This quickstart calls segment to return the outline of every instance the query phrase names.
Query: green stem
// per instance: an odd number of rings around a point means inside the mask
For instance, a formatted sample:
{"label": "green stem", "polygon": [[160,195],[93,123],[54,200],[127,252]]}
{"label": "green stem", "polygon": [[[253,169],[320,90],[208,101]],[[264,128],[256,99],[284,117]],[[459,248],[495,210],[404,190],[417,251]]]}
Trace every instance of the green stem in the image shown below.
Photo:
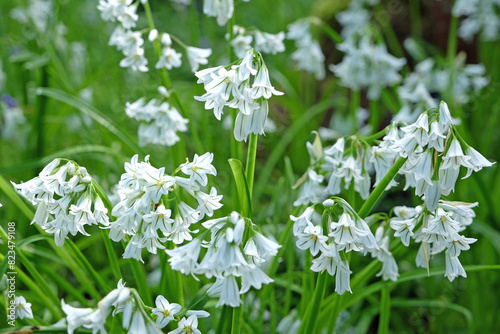
{"label": "green stem", "polygon": [[378,106],[378,102],[374,100],[370,100],[369,102],[370,110],[369,118],[369,122],[371,126],[372,133],[376,132],[378,129],[379,124],[381,116],[380,111]]}
{"label": "green stem", "polygon": [[[117,257],[110,239],[109,236],[109,232],[101,230],[105,247],[109,258],[113,275],[116,282],[118,282],[123,276],[121,272]],[[100,197],[108,211],[110,217],[113,207],[108,197],[103,189],[98,182],[92,179],[92,184],[98,195]]]}
{"label": "green stem", "polygon": [[83,266],[94,281],[94,282],[100,289],[102,294],[105,295],[111,290],[107,283],[103,281],[102,277],[97,273],[88,260],[78,248],[72,240],[66,240],[65,242],[69,247],[70,251],[73,255],[80,263]]}
{"label": "green stem", "polygon": [[389,331],[389,325],[391,306],[391,302],[390,291],[389,286],[384,286],[381,291],[380,314],[379,319],[378,334],[387,334]]}
{"label": "green stem", "polygon": [[249,141],[248,148],[246,166],[245,171],[249,195],[251,200],[252,195],[254,176],[256,157],[258,139],[258,135],[252,133],[249,137]]}
{"label": "green stem", "polygon": [[350,113],[352,125],[352,132],[353,134],[357,133],[358,129],[357,122],[357,111],[360,106],[360,91],[358,90],[352,90],[351,93]]}
{"label": "green stem", "polygon": [[[305,321],[302,322],[299,329],[299,333],[315,333],[316,322],[323,297],[325,293],[326,287],[326,283],[328,278],[328,274],[324,273],[318,273],[317,281],[312,300],[310,302],[307,309]],[[306,269],[309,270],[309,268]]]}
{"label": "green stem", "polygon": [[389,184],[397,174],[408,158],[400,157],[391,168],[370,195],[361,208],[358,213],[361,218],[365,218],[371,211],[378,201],[385,190]]}
{"label": "green stem", "polygon": [[[189,120],[188,124],[196,149],[199,153],[204,152],[203,147],[193,123],[192,119],[186,109],[184,108],[180,98],[176,90],[172,90],[171,81],[168,72],[165,68],[161,68],[160,73],[162,78],[163,84],[170,94],[172,99],[175,103],[179,109],[181,115]],[[143,4],[145,11],[148,23],[149,29],[153,30],[155,27],[154,20],[152,14],[151,8],[149,2]],[[161,49],[161,43],[159,39],[154,40],[154,47],[157,54],[158,58],[160,58],[162,54]],[[186,152],[186,145],[183,139],[183,151]]]}
{"label": "green stem", "polygon": [[340,34],[339,34],[328,25],[328,24],[321,20],[315,21],[317,20],[313,21],[324,31],[333,42],[339,44],[343,42],[343,39]]}
{"label": "green stem", "polygon": [[[36,123],[37,139],[35,157],[39,157],[43,156],[43,152],[45,145],[44,138],[45,140],[45,118],[47,102],[48,98],[44,95],[38,95],[37,100]],[[48,87],[49,77],[47,68],[47,64],[41,68],[41,79],[39,87]]]}
{"label": "green stem", "polygon": [[420,0],[410,0],[410,8],[411,28],[412,34],[415,38],[419,38],[420,39],[422,35],[422,22],[421,13]]}
{"label": "green stem", "polygon": [[243,304],[243,300],[244,296],[242,294],[241,299],[242,297],[242,303],[239,307],[233,308],[232,317],[231,330],[231,334],[237,334],[241,333],[241,328],[243,321],[243,314],[242,310]]}

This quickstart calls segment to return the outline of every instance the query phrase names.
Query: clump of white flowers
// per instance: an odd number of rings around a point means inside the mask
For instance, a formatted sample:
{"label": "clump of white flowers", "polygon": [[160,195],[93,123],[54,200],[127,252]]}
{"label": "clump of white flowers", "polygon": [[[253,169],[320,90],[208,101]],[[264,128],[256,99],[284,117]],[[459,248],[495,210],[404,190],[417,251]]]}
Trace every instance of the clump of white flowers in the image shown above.
{"label": "clump of white flowers", "polygon": [[330,65],[330,70],[341,79],[341,85],[356,91],[366,88],[368,89],[368,99],[374,99],[379,98],[381,91],[384,87],[389,87],[401,82],[401,75],[398,73],[406,62],[404,58],[397,58],[388,53],[385,45],[381,44],[375,44],[370,36],[365,36],[358,41],[351,40],[347,40],[340,44],[337,48],[345,53],[343,60],[337,65]]}
{"label": "clump of white flowers", "polygon": [[[165,249],[164,243],[169,240],[176,244],[180,244],[193,239],[191,234],[198,232],[190,229],[191,225],[195,224],[206,216],[211,217],[215,211],[222,207],[221,200],[223,195],[217,195],[217,191],[213,186],[208,194],[200,190],[208,184],[207,174],[216,175],[216,170],[211,164],[214,155],[209,152],[201,156],[195,155],[193,161],[180,165],[177,171],[182,171],[187,177],[165,174],[165,168],[155,168],[149,162],[149,156],[142,162],[138,162],[138,155],[134,156],[130,163],[125,163],[125,172],[121,177],[118,187],[120,202],[113,207],[112,214],[117,219],[110,224],[110,238],[114,241],[126,241],[127,243],[123,257],[136,259],[142,262],[142,251],[145,247],[149,253],[156,254],[158,249]],[[186,201],[196,203],[194,207],[190,206]],[[182,190],[182,197],[179,197]]]}
{"label": "clump of white flowers", "polygon": [[[207,59],[212,53],[211,49],[204,49],[185,45],[182,41],[166,33],[160,33],[155,29],[151,30],[149,29],[136,31],[132,30],[136,25],[139,18],[137,11],[139,3],[131,0],[118,1],[110,0],[100,0],[98,7],[101,12],[101,16],[103,20],[115,22],[116,20],[120,23],[115,29],[112,34],[109,41],[109,45],[113,45],[124,54],[125,58],[121,60],[120,67],[130,68],[135,71],[148,72],[148,60],[145,55],[145,42],[157,43],[161,49],[161,53],[158,60],[155,65],[156,70],[164,68],[170,70],[181,66],[182,62],[181,58],[182,54],[173,49],[172,44],[172,38],[185,50],[189,63],[193,72],[197,71],[200,64],[204,65],[208,63]],[[146,42],[142,36],[145,33],[149,33]],[[148,1],[140,1],[144,4]]]}
{"label": "clump of white flowers", "polygon": [[423,206],[418,206],[414,208],[404,207],[395,207],[394,210],[395,217],[390,220],[390,227],[395,231],[394,236],[401,238],[401,242],[408,247],[411,239],[421,244],[416,259],[416,267],[429,268],[429,260],[441,252],[445,251],[445,261],[446,269],[445,276],[451,281],[460,276],[466,277],[465,271],[458,258],[461,252],[469,249],[471,244],[477,240],[473,238],[468,238],[458,233],[465,230],[467,226],[471,225],[475,216],[473,209],[478,203],[451,202],[441,200],[435,210],[431,212]]}
{"label": "clump of white flowers", "polygon": [[[40,172],[38,176],[26,182],[19,184],[13,184],[15,188],[37,208],[32,224],[36,223],[46,232],[54,235],[56,246],[62,246],[68,234],[75,236],[78,232],[86,236],[90,235],[85,231],[85,225],[94,225],[109,226],[108,211],[92,182],[92,178],[88,173],[85,167],[79,166],[76,162],[63,159],[55,159]],[[68,162],[61,165],[64,160]]]}
{"label": "clump of white flowers", "polygon": [[[280,245],[261,234],[257,226],[248,219],[233,211],[230,216],[206,221],[202,224],[210,235],[210,240],[206,241],[201,239],[208,233],[203,234],[184,245],[165,252],[170,256],[169,261],[173,269],[187,275],[192,274],[204,275],[208,278],[215,277],[217,282],[207,291],[210,296],[220,298],[216,306],[227,305],[237,308],[241,303],[240,294],[244,294],[252,287],[260,290],[263,284],[267,284],[274,281],[262,271],[261,266],[277,253]],[[199,260],[202,247],[207,249],[204,255]],[[241,289],[238,285],[236,278],[241,278]]]}
{"label": "clump of white flowers", "polygon": [[249,134],[264,134],[264,128],[269,111],[268,99],[273,95],[282,95],[283,93],[278,91],[271,85],[269,77],[269,72],[260,53],[250,49],[245,55],[243,59],[238,60],[235,65],[221,66],[205,69],[194,74],[198,77],[198,83],[203,83],[206,91],[204,95],[194,97],[199,101],[205,102],[205,110],[213,109],[215,117],[220,121],[223,112],[225,106],[239,110],[235,120],[234,131],[235,139],[239,141],[246,140]]}
{"label": "clump of white flowers", "polygon": [[314,74],[317,80],[322,80],[325,76],[325,71],[324,64],[325,58],[320,46],[318,40],[313,38],[311,31],[311,25],[318,18],[308,18],[299,20],[289,25],[288,26],[287,39],[294,40],[297,50],[292,53],[291,57],[295,64],[296,68]]}
{"label": "clump of white flowers", "polygon": [[[339,267],[339,258],[335,251],[326,246],[328,238],[322,233],[327,227],[321,225],[315,213],[315,206],[323,200],[324,212],[330,213],[334,204],[342,207],[345,213],[339,214],[338,223],[328,224],[329,237],[335,239],[337,251],[345,244],[336,239],[347,238],[346,251],[353,250],[369,252],[383,263],[382,270],[379,274],[385,279],[397,280],[398,267],[389,249],[389,229],[379,225],[372,240],[376,246],[350,240],[370,234],[361,224],[356,225],[356,214],[348,205],[338,198],[326,199],[327,196],[339,194],[343,184],[345,190],[352,188],[365,200],[369,197],[371,182],[369,172],[375,170],[375,187],[380,183],[399,158],[402,165],[398,172],[406,178],[405,191],[410,187],[415,188],[415,194],[423,199],[424,205],[411,209],[399,207],[394,210],[396,217],[390,221],[390,227],[396,231],[395,236],[400,238],[407,247],[411,236],[422,245],[416,260],[419,267],[428,267],[429,256],[437,254],[446,249],[446,276],[451,280],[460,275],[465,277],[465,273],[457,258],[461,250],[466,250],[475,239],[470,239],[458,234],[471,224],[474,213],[472,209],[477,203],[448,202],[440,199],[453,191],[462,166],[467,169],[466,178],[473,172],[493,165],[460,137],[446,103],[441,102],[439,109],[432,113],[436,108],[423,112],[415,123],[399,127],[395,124],[391,124],[381,142],[373,147],[365,139],[354,136],[339,139],[333,146],[323,149],[318,138],[311,144],[307,145],[311,158],[311,166],[300,180],[303,184],[299,197],[295,202],[295,206],[311,204],[299,218],[291,217],[295,221],[294,234],[297,238],[297,247],[310,250],[314,257],[319,251],[323,252],[320,258],[313,260],[313,270],[317,269],[316,265],[320,260],[325,261],[325,250],[330,251],[329,261]],[[384,190],[398,184],[392,178]],[[375,223],[380,213],[366,220]],[[326,186],[322,185],[324,180],[328,182]]]}
{"label": "clump of white flowers", "polygon": [[169,146],[176,144],[180,139],[176,132],[186,132],[188,120],[182,117],[176,108],[164,100],[152,99],[146,102],[144,98],[140,99],[132,103],[127,102],[125,111],[128,117],[135,119],[140,122],[138,133],[139,145],[144,146],[150,143]]}
{"label": "clump of white flowers", "polygon": [[[198,318],[204,318],[209,316],[209,313],[205,311],[191,310],[183,311],[181,305],[174,303],[169,303],[167,299],[160,295],[156,298],[156,308],[150,307],[151,313],[146,310],[143,302],[136,290],[131,288],[127,288],[124,283],[120,280],[116,289],[113,290],[100,301],[97,308],[78,308],[68,305],[62,300],[62,308],[66,315],[66,319],[68,334],[72,334],[77,328],[82,327],[92,329],[93,333],[107,333],[105,327],[106,320],[110,313],[114,317],[121,313],[122,321],[122,326],[129,334],[138,333],[159,334],[163,333],[161,329],[168,325],[172,321],[178,322],[178,328],[168,333],[174,334],[183,332],[189,332],[185,329],[190,329],[189,333],[201,333],[197,328]],[[152,318],[156,316],[156,323]],[[185,314],[188,318],[183,317]]]}
{"label": "clump of white flowers", "polygon": [[[233,28],[234,37],[230,42],[235,54],[239,58],[243,58],[247,52],[252,48],[252,44],[253,42],[255,51],[270,54],[276,54],[285,51],[285,46],[283,42],[285,36],[284,32],[280,32],[277,34],[272,34],[258,30],[246,30],[245,28],[235,25]],[[226,39],[230,36],[226,35]]]}
{"label": "clump of white flowers", "polygon": [[311,269],[316,272],[322,272],[326,270],[330,275],[336,277],[335,292],[342,294],[346,291],[351,291],[350,284],[350,277],[351,271],[346,256],[348,252],[352,251],[364,253],[380,251],[377,241],[366,222],[341,198],[333,198],[325,201],[322,205],[318,204],[323,209],[322,216],[317,215],[315,211],[316,205],[309,206],[299,217],[289,216],[294,221],[293,230],[297,247],[302,250],[309,251],[313,257]]}
{"label": "clump of white flowers", "polygon": [[402,85],[398,88],[398,92],[402,107],[396,116],[394,120],[398,121],[413,122],[419,115],[430,107],[437,107],[439,104],[439,99],[432,97],[436,93],[440,96],[450,95],[454,103],[463,104],[469,102],[472,94],[477,93],[488,84],[489,80],[485,77],[486,71],[482,64],[465,64],[465,59],[464,54],[459,54],[454,60],[452,68],[441,66],[435,63],[434,59],[429,58],[417,64],[413,72],[406,76]]}
{"label": "clump of white flowers", "polygon": [[367,34],[371,19],[371,13],[368,7],[379,3],[379,0],[353,0],[350,1],[347,9],[337,14],[336,18],[343,28],[341,34],[345,40],[351,40],[356,39]]}
{"label": "clump of white flowers", "polygon": [[466,16],[466,17],[461,23],[459,30],[459,35],[466,40],[471,40],[476,34],[480,33],[481,39],[488,41],[492,41],[497,40],[500,27],[500,20],[498,14],[500,10],[500,2],[497,0],[458,0],[453,4],[452,14],[457,17]]}

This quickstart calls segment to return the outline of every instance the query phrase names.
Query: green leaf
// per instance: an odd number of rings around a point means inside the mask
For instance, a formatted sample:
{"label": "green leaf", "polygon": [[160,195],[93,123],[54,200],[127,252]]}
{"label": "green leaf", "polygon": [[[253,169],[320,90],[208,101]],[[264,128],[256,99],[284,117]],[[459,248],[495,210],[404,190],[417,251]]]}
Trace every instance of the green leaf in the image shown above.
{"label": "green leaf", "polygon": [[38,88],[36,93],[50,97],[54,99],[72,106],[77,109],[86,114],[106,128],[125,144],[133,151],[142,155],[146,155],[142,149],[124,132],[114,126],[111,120],[101,112],[83,100],[60,90],[48,88]]}
{"label": "green leaf", "polygon": [[110,155],[115,155],[117,159],[122,160],[122,156],[117,151],[105,146],[97,145],[84,145],[80,146],[77,146],[66,149],[61,150],[52,154],[15,165],[6,167],[0,168],[0,174],[6,174],[17,173],[21,171],[27,170],[46,165],[56,158],[73,158],[79,155],[84,154],[88,154],[92,155],[96,153],[100,153]]}
{"label": "green leaf", "polygon": [[236,184],[239,200],[240,206],[240,211],[242,215],[246,217],[250,217],[251,213],[251,204],[248,186],[247,182],[241,161],[234,159],[229,159],[228,161],[232,170],[233,174]]}

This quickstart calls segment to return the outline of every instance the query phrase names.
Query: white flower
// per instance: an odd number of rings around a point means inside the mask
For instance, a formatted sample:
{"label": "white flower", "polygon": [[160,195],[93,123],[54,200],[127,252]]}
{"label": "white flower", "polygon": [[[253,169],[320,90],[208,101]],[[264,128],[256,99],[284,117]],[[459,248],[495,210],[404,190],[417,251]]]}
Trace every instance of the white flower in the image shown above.
{"label": "white flower", "polygon": [[31,303],[28,303],[24,297],[22,296],[18,296],[14,298],[15,316],[16,318],[25,319],[31,319],[33,318],[33,314],[31,308]]}
{"label": "white flower", "polygon": [[249,49],[251,49],[251,44],[253,40],[253,38],[250,34],[246,36],[241,34],[239,35],[238,35],[230,42],[232,46],[236,56],[239,58],[243,58]]}
{"label": "white flower", "polygon": [[187,318],[187,320],[184,316],[180,321],[178,327],[178,328],[172,331],[168,332],[168,334],[179,334],[185,332],[183,333],[201,334],[201,333],[197,328],[198,324],[198,320],[196,316],[197,315],[192,315]]}
{"label": "white flower", "polygon": [[182,54],[175,51],[173,48],[167,47],[162,50],[162,53],[160,58],[158,62],[156,63],[155,68],[158,69],[163,68],[163,67],[169,70],[170,70],[175,67],[176,68],[181,66],[182,62],[181,60]]}
{"label": "white flower", "polygon": [[157,307],[151,310],[153,314],[157,315],[156,324],[157,322],[158,327],[163,328],[172,320],[174,319],[174,315],[178,313],[182,308],[179,304],[173,303],[169,303],[166,298],[159,294],[156,299],[155,303]]}
{"label": "white flower", "polygon": [[193,73],[197,71],[199,67],[199,65],[204,65],[208,64],[208,60],[207,58],[212,54],[212,50],[210,49],[205,49],[189,46],[188,46],[186,50],[189,63],[191,67]]}
{"label": "white flower", "polygon": [[210,174],[216,176],[217,172],[215,168],[212,164],[213,158],[213,153],[208,152],[199,157],[197,154],[194,155],[193,162],[187,162],[181,165],[181,170],[184,174],[188,175],[193,182],[198,182],[202,186],[206,186],[208,181],[207,174]]}
{"label": "white flower", "polygon": [[203,2],[203,13],[210,17],[216,17],[218,25],[221,26],[225,25],[229,19],[233,16],[234,7],[233,0],[207,0]]}
{"label": "white flower", "polygon": [[120,67],[130,67],[135,71],[147,72],[148,70],[147,66],[146,65],[148,64],[148,60],[144,57],[144,49],[140,48],[136,48],[126,55],[126,57],[120,61]]}
{"label": "white flower", "polygon": [[61,300],[62,308],[66,315],[66,320],[68,325],[67,329],[69,334],[73,334],[74,330],[78,328],[83,326],[85,328],[92,329],[94,334],[99,331],[103,333],[106,333],[104,325],[107,314],[103,314],[100,310],[96,310],[89,308],[76,308],[64,303],[64,300]]}
{"label": "white flower", "polygon": [[342,266],[343,264],[336,246],[333,242],[324,248],[320,256],[314,259],[313,259],[312,263],[311,270],[317,272],[323,272],[325,269],[332,277],[336,274],[338,266]]}
{"label": "white flower", "polygon": [[298,234],[296,244],[299,249],[305,250],[309,249],[312,255],[316,256],[321,249],[325,248],[326,244],[325,244],[328,238],[323,235],[323,231],[320,225],[315,226],[309,221],[303,232]]}
{"label": "white flower", "polygon": [[249,291],[250,287],[254,287],[256,289],[260,290],[263,284],[268,284],[274,281],[274,280],[267,276],[258,266],[250,264],[242,269],[241,273],[242,283],[242,287],[240,291],[240,295]]}
{"label": "white flower", "polygon": [[382,88],[395,85],[401,81],[401,77],[398,72],[407,61],[402,58],[396,58],[387,52],[385,45],[380,45],[374,44],[369,36],[363,36],[358,44],[351,40],[347,40],[338,46],[338,49],[346,53],[341,63],[335,65],[331,65],[330,68],[341,80],[341,84],[354,90],[359,90],[363,88],[368,88],[368,97],[371,99],[377,99],[380,95]]}
{"label": "white flower", "polygon": [[258,72],[254,82],[252,86],[252,98],[257,99],[261,97],[268,99],[273,95],[281,95],[285,94],[274,89],[270,82],[268,69],[265,66],[260,68]]}
{"label": "white flower", "polygon": [[171,250],[164,250],[170,256],[169,260],[168,260],[173,270],[177,270],[186,275],[193,273],[196,269],[198,264],[197,262],[201,247],[201,243],[200,240],[195,238],[190,242],[183,246],[177,247]]}
{"label": "white flower", "polygon": [[224,277],[218,278],[211,288],[206,291],[210,296],[219,297],[219,300],[215,307],[219,307],[223,305],[227,305],[233,307],[237,307],[241,305],[241,300],[237,283],[235,277],[232,275],[225,275]]}
{"label": "white flower", "polygon": [[275,54],[285,51],[285,47],[283,43],[285,36],[284,31],[277,34],[272,34],[264,32],[256,31],[255,36],[255,50],[261,52]]}
{"label": "white flower", "polygon": [[340,246],[339,250],[340,249],[346,248],[346,251],[354,250],[359,251],[362,249],[362,244],[361,237],[369,235],[369,233],[355,226],[355,222],[349,214],[343,213],[340,217],[338,222],[332,222],[331,225],[332,232],[328,235],[334,238],[335,242]]}
{"label": "white flower", "polygon": [[195,193],[195,195],[199,205],[198,209],[200,213],[200,220],[206,215],[212,217],[215,209],[216,211],[224,205],[219,202],[223,199],[223,195],[217,195],[217,190],[213,187],[212,187],[209,195],[200,191]]}
{"label": "white flower", "polygon": [[447,277],[450,281],[450,282],[454,280],[457,276],[467,277],[466,273],[458,258],[458,257],[451,256],[449,253],[445,253],[446,264],[446,268],[445,277]]}

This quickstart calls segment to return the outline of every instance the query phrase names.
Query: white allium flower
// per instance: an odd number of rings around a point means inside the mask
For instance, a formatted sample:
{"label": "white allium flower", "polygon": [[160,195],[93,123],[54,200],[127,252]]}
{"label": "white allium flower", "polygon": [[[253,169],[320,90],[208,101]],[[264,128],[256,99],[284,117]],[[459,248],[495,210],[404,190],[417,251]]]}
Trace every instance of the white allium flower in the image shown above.
{"label": "white allium flower", "polygon": [[186,333],[201,334],[200,330],[197,329],[198,325],[198,319],[196,315],[192,315],[187,318],[187,319],[184,317],[179,321],[178,328],[172,331],[168,332],[168,334],[179,334],[184,332]]}
{"label": "white allium flower", "polygon": [[202,186],[206,186],[208,181],[207,174],[210,174],[216,176],[217,174],[215,168],[212,164],[213,158],[213,153],[208,152],[199,157],[197,154],[194,155],[193,162],[187,162],[181,165],[181,171],[185,174],[189,176],[192,182],[198,182]]}
{"label": "white allium flower", "polygon": [[148,64],[148,60],[144,57],[144,49],[142,48],[137,48],[133,50],[132,50],[127,54],[125,58],[120,61],[120,67],[124,67],[125,68],[129,67],[133,70],[135,71],[146,72],[148,71],[147,64]]}
{"label": "white allium flower", "polygon": [[297,50],[292,53],[291,57],[296,64],[296,68],[300,70],[304,70],[315,75],[316,79],[319,80],[323,79],[325,76],[324,62],[325,58],[318,41],[313,39],[310,30],[311,23],[310,20],[299,20],[289,25],[288,28],[287,38],[295,41],[295,43]]}
{"label": "white allium flower", "polygon": [[188,120],[182,117],[178,111],[172,106],[166,102],[161,103],[157,99],[153,99],[146,103],[142,97],[134,103],[127,102],[125,111],[128,116],[141,122],[138,129],[139,145],[144,146],[149,143],[170,146],[176,144],[180,139],[176,132],[186,132]]}
{"label": "white allium flower", "polygon": [[341,80],[341,84],[354,90],[359,90],[364,88],[368,88],[368,97],[371,99],[377,99],[380,95],[381,90],[385,87],[392,86],[400,82],[402,77],[398,73],[406,62],[404,58],[397,58],[388,53],[385,45],[375,44],[371,41],[370,37],[366,36],[361,39],[358,44],[352,41],[346,41],[338,46],[338,49],[342,51],[346,54],[341,63],[335,65],[331,65],[330,68]]}
{"label": "white allium flower", "polygon": [[457,0],[454,4],[452,11],[452,14],[457,17],[466,16],[466,17],[461,23],[459,30],[460,37],[470,41],[476,34],[481,33],[481,39],[488,41],[493,41],[498,39],[498,34],[500,27],[500,20],[498,16],[498,12],[500,9],[500,2],[497,0]]}
{"label": "white allium flower", "polygon": [[259,52],[275,54],[280,53],[285,51],[285,46],[283,42],[285,35],[284,31],[277,34],[272,34],[264,32],[256,31],[255,34],[255,50]]}
{"label": "white allium flower", "polygon": [[83,308],[76,308],[64,303],[64,300],[61,300],[62,308],[66,315],[67,326],[68,334],[73,334],[74,330],[81,327],[92,329],[95,334],[99,331],[106,334],[104,323],[105,325],[105,319],[109,313],[102,313],[99,309]]}
{"label": "white allium flower", "polygon": [[167,47],[162,50],[162,54],[155,66],[156,69],[165,68],[169,70],[179,67],[183,64],[182,63],[181,59],[182,55],[183,54],[176,52],[173,48]]}
{"label": "white allium flower", "polygon": [[269,78],[269,73],[260,54],[251,49],[245,55],[243,59],[239,60],[238,64],[233,66],[209,68],[195,73],[198,78],[198,83],[203,83],[206,91],[204,95],[195,97],[196,100],[205,102],[205,109],[209,110],[213,109],[215,117],[220,121],[225,105],[239,110],[235,120],[234,135],[238,141],[246,140],[249,134],[264,134],[264,129],[269,109],[267,100],[273,95],[283,95],[271,85]]}
{"label": "white allium flower", "polygon": [[36,223],[48,233],[53,234],[57,246],[62,246],[69,233],[74,236],[78,233],[89,235],[84,229],[84,225],[100,224],[107,227],[109,220],[106,210],[96,190],[91,182],[91,178],[86,169],[71,161],[60,167],[61,159],[55,159],[40,172],[39,176],[19,185],[13,184],[17,190],[37,207],[32,224]]}
{"label": "white allium flower", "polygon": [[157,308],[151,309],[153,314],[157,315],[156,324],[157,322],[158,327],[163,328],[168,325],[171,320],[174,320],[174,316],[180,311],[182,307],[178,304],[174,303],[169,303],[167,299],[161,295],[158,295],[155,302]]}
{"label": "white allium flower", "polygon": [[210,17],[216,17],[218,25],[221,26],[225,25],[233,15],[234,7],[233,0],[207,0],[203,2],[203,13]]}
{"label": "white allium flower", "polygon": [[326,246],[327,237],[323,235],[322,227],[318,225],[314,225],[309,221],[307,225],[304,229],[303,232],[298,234],[296,244],[299,249],[305,250],[309,249],[312,255],[316,256],[320,250],[324,249]]}
{"label": "white allium flower", "polygon": [[190,64],[193,73],[197,72],[198,71],[199,65],[204,65],[208,64],[208,60],[207,58],[212,54],[212,50],[208,48],[204,49],[190,46],[188,46],[186,50],[189,64]]}
{"label": "white allium flower", "polygon": [[24,297],[22,296],[18,296],[14,298],[14,302],[15,314],[16,320],[17,318],[24,319],[31,319],[33,318],[33,314],[31,308],[31,303],[28,303]]}
{"label": "white allium flower", "polygon": [[[216,189],[212,187],[210,194],[203,193],[198,186],[193,187],[193,181],[179,176],[173,177],[166,174],[164,168],[157,169],[149,163],[149,155],[144,162],[139,162],[137,155],[132,158],[130,163],[125,164],[125,172],[121,177],[118,189],[120,200],[112,210],[112,215],[118,218],[110,224],[110,238],[115,241],[126,240],[126,234],[131,237],[125,249],[124,258],[134,258],[142,262],[142,249],[146,248],[151,254],[156,254],[157,249],[165,249],[163,243],[170,240],[177,244],[193,240],[192,234],[199,230],[190,230],[190,226],[202,219],[204,215],[212,216],[214,212],[223,205],[219,203],[223,195],[217,195]],[[176,188],[182,189],[200,203],[196,209],[190,207],[185,203],[177,198],[175,203],[177,207],[176,216],[172,218],[172,211],[166,208],[162,202],[167,196],[171,197]],[[216,174],[215,168],[210,171]]]}

